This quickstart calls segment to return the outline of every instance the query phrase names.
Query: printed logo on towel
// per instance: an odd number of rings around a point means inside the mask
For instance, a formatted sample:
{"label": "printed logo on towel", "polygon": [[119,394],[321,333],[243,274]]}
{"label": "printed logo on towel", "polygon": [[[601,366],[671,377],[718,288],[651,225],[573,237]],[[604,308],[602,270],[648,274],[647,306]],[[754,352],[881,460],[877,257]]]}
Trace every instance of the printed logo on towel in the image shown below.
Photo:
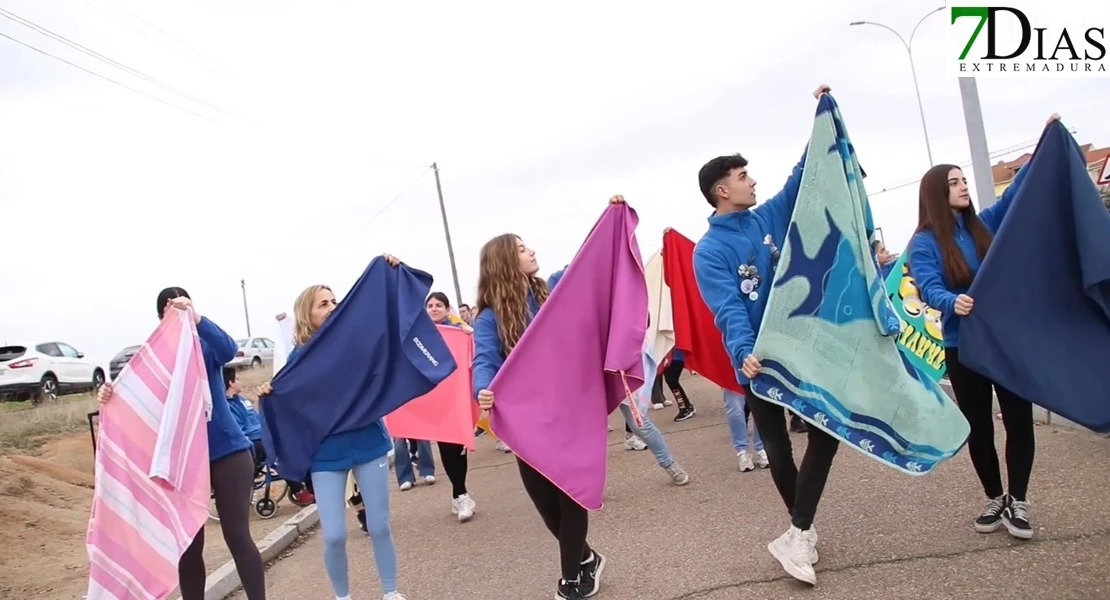
{"label": "printed logo on towel", "polygon": [[1058,0],[1051,2],[1040,0],[1008,0],[1005,4],[987,5],[981,0],[950,0],[945,4],[949,31],[947,67],[949,76],[985,78],[1067,78],[1110,77],[1110,62],[1107,32],[1110,28],[1110,11],[1106,10],[1105,0]]}
{"label": "printed logo on towel", "polygon": [[439,362],[427,349],[421,342],[418,337],[414,337],[412,340],[421,352],[429,361],[432,365],[437,367],[439,366]]}

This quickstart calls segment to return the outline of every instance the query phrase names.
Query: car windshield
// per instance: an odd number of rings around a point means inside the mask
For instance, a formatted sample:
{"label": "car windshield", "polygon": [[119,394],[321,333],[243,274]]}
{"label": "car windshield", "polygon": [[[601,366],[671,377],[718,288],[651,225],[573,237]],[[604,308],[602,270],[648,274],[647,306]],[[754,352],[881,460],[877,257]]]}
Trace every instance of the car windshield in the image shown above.
{"label": "car windshield", "polygon": [[243,347],[246,346],[249,340],[247,339],[239,339],[241,340],[236,340],[236,342],[239,347]]}
{"label": "car windshield", "polygon": [[113,360],[123,359],[134,355],[142,346],[131,346],[123,349],[115,356]]}

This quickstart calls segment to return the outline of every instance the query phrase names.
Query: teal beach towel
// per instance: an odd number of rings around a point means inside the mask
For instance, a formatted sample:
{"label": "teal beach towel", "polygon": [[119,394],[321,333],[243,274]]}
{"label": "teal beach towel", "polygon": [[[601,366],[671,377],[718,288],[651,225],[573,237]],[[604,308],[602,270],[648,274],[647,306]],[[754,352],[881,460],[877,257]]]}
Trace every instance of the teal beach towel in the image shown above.
{"label": "teal beach towel", "polygon": [[901,323],[888,299],[882,277],[870,249],[873,226],[861,169],[836,103],[827,93],[819,101],[800,190],[753,353],[762,363],[762,373],[750,382],[754,395],[790,409],[843,442],[885,464],[912,475],[923,475],[958,452],[969,436],[969,425],[958,408],[929,375],[911,363],[895,345]]}

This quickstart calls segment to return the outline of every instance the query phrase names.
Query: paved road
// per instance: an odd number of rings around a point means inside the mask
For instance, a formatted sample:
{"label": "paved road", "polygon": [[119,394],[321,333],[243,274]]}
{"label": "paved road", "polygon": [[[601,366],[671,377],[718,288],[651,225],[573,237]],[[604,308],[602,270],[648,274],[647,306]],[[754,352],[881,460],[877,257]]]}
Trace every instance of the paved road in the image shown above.
{"label": "paved road", "polygon": [[[1038,453],[1031,491],[1036,539],[1028,543],[1011,539],[1004,531],[986,536],[974,533],[969,523],[982,507],[982,494],[965,452],[922,479],[900,474],[845,447],[838,456],[816,521],[821,535],[818,588],[811,589],[786,577],[764,546],[787,527],[786,516],[767,471],[739,473],[732,451],[718,390],[697,378],[684,383],[695,400],[699,415],[683,423],[672,423],[673,408],[652,412],[693,481],[686,488],[673,488],[647,452],[625,452],[619,432],[612,432],[606,507],[592,517],[590,542],[611,559],[599,600],[747,600],[813,598],[825,600],[1092,600],[1110,597],[1110,523],[1102,512],[1110,503],[1110,441],[1080,430],[1038,425]],[[458,524],[449,513],[450,489],[446,481],[393,496],[393,530],[399,552],[401,589],[410,600],[535,600],[552,598],[557,572],[556,546],[522,491],[514,460],[484,443],[472,457],[468,484],[478,503],[479,515],[469,524]],[[319,536],[315,532],[268,571],[269,600],[333,598],[323,569]],[[353,598],[360,600],[381,598],[369,544],[353,524],[349,546]],[[797,457],[804,446],[804,436],[795,435]]]}

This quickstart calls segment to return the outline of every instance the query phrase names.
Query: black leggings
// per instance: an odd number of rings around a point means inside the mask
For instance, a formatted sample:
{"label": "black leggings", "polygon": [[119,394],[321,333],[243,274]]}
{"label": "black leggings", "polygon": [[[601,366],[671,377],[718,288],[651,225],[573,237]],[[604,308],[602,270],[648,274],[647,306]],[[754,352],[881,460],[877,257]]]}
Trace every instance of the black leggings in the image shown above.
{"label": "black leggings", "polygon": [[744,390],[747,405],[763,441],[774,483],[791,516],[792,524],[802,530],[807,530],[812,526],[833,460],[839,448],[839,441],[816,427],[808,427],[808,445],[799,470],[795,465],[785,412],[782,407],[759,398],[751,393],[750,387],[745,385]]}
{"label": "black leggings", "polygon": [[693,406],[680,383],[680,377],[684,368],[684,360],[673,360],[663,371],[663,377],[667,385],[670,389],[674,397],[680,408],[687,408]]}
{"label": "black leggings", "polygon": [[462,445],[443,442],[437,442],[442,465],[452,485],[452,491],[453,499],[468,493],[466,487],[466,477],[468,469],[468,458],[466,448]]}
{"label": "black leggings", "polygon": [[946,368],[957,403],[970,426],[968,449],[973,465],[987,496],[995,499],[1004,493],[997,452],[995,448],[992,387],[997,396],[1006,433],[1005,450],[1010,495],[1019,500],[1026,500],[1029,482],[1035,454],[1035,440],[1032,404],[1005,388],[959,362],[958,347],[945,347]]}
{"label": "black leggings", "polygon": [[[254,464],[252,454],[248,449],[210,463],[210,478],[224,539],[233,559],[246,596],[248,600],[265,600],[265,577],[262,559],[250,532],[250,498],[252,491]],[[179,582],[182,600],[201,600],[205,599],[206,569],[203,556],[204,532],[203,526],[179,561]]]}
{"label": "black leggings", "polygon": [[578,581],[581,565],[591,556],[592,551],[587,543],[588,525],[588,511],[568,496],[541,474],[523,461],[517,458],[521,479],[524,487],[548,529],[558,539],[562,577],[566,581]]}

